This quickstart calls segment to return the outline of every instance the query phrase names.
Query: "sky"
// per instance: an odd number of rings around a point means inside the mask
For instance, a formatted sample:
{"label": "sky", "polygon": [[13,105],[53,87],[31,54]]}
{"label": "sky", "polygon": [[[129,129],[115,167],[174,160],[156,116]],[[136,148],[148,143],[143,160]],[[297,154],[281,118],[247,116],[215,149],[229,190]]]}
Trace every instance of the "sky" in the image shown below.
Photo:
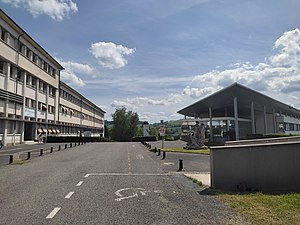
{"label": "sky", "polygon": [[177,111],[211,94],[236,82],[300,109],[300,0],[294,0],[120,0],[116,1],[102,0],[0,0],[0,7],[37,42],[50,54],[58,60],[65,69],[61,73],[61,79],[84,96],[92,101],[106,112],[105,119],[109,121],[116,108],[123,107],[138,113],[140,120],[152,123],[162,120],[174,120],[183,118]]}

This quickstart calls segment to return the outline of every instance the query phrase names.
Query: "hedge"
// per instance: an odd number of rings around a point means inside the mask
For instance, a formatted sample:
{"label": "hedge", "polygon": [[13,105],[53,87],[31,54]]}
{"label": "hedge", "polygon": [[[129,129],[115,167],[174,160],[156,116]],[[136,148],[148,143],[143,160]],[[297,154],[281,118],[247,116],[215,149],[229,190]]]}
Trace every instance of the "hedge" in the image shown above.
{"label": "hedge", "polygon": [[149,136],[145,137],[141,136],[136,136],[132,138],[132,142],[140,142],[153,141],[157,141],[157,140],[156,136]]}

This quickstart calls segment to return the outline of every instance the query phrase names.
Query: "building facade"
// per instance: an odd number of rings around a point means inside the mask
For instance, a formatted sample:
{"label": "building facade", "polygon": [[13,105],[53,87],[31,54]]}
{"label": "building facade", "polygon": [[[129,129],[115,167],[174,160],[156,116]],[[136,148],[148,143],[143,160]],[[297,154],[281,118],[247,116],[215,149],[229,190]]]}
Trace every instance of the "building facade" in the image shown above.
{"label": "building facade", "polygon": [[207,126],[207,133],[211,141],[221,138],[224,138],[228,140],[237,140],[244,139],[255,136],[257,134],[268,134],[272,133],[276,134],[300,134],[300,111],[288,105],[239,84],[236,83],[207,97],[177,112],[185,116],[185,117],[182,121],[182,130],[184,134],[189,135],[193,132],[193,127],[197,121]]}
{"label": "building facade", "polygon": [[[20,27],[8,16],[0,9],[0,116],[0,138],[4,145],[22,143],[25,141],[30,141],[44,139],[49,135],[73,135],[78,134],[83,135],[84,131],[89,131],[88,135],[103,135],[104,117],[105,112],[71,88],[60,81],[60,71],[64,68]],[[63,112],[63,107],[68,108],[69,112],[74,112],[74,116]],[[79,99],[80,105],[74,103],[74,99]],[[71,96],[71,98],[65,97],[64,92]]]}

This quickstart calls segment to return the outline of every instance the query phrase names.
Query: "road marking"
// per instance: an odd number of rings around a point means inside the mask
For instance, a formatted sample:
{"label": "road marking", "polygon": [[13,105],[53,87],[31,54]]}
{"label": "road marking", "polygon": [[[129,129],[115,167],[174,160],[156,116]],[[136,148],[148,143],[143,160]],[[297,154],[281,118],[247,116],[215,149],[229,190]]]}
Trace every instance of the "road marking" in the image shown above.
{"label": "road marking", "polygon": [[47,219],[52,219],[58,212],[61,208],[59,207],[55,207],[57,208],[54,208],[52,212],[45,218]]}
{"label": "road marking", "polygon": [[[121,189],[115,192],[115,194],[120,198],[115,199],[115,201],[121,201],[123,200],[132,198],[140,196],[137,194],[139,193],[143,196],[145,196],[147,192],[148,193],[152,193],[152,191],[148,191],[143,188],[123,188],[125,189]],[[131,194],[132,192],[132,195],[124,196],[124,195],[120,193],[126,191],[130,191],[129,193]],[[164,192],[160,190],[157,190],[153,191],[153,193],[162,193]]]}
{"label": "road marking", "polygon": [[83,181],[79,181],[81,182],[77,182],[79,183],[75,185],[77,186],[81,186],[83,183]]}
{"label": "road marking", "polygon": [[139,159],[143,160],[144,158],[145,157],[141,154],[136,155],[136,158]]}
{"label": "road marking", "polygon": [[86,178],[90,176],[90,174],[87,174],[83,177]]}
{"label": "road marking", "polygon": [[71,197],[75,192],[69,192],[65,197],[65,199],[70,199]]}
{"label": "road marking", "polygon": [[173,174],[153,174],[149,173],[141,174],[134,174],[118,173],[91,173],[86,175],[87,177],[92,176],[170,176]]}

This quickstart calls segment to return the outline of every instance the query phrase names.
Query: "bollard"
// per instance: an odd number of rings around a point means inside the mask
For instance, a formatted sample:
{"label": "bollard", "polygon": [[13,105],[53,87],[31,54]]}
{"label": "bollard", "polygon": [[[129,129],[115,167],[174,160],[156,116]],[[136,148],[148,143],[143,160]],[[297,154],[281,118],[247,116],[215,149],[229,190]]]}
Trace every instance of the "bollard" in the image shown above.
{"label": "bollard", "polygon": [[53,153],[53,147],[50,148],[50,153]]}
{"label": "bollard", "polygon": [[67,149],[67,144],[65,144],[65,149]]}
{"label": "bollard", "polygon": [[70,143],[70,148],[72,148],[72,143]]}
{"label": "bollard", "polygon": [[163,151],[163,156],[162,160],[164,160],[166,157],[166,153],[167,152]]}
{"label": "bollard", "polygon": [[75,141],[74,145],[76,148],[77,143]]}
{"label": "bollard", "polygon": [[40,149],[40,155],[38,156],[42,156],[43,154],[43,149]]}
{"label": "bollard", "polygon": [[150,143],[149,145],[149,149],[151,149],[152,148]]}
{"label": "bollard", "polygon": [[179,167],[178,171],[182,171],[183,169],[183,160],[181,159],[179,159]]}
{"label": "bollard", "polygon": [[80,142],[78,142],[78,146],[80,146]]}
{"label": "bollard", "polygon": [[157,147],[154,148],[154,153],[157,153]]}
{"label": "bollard", "polygon": [[61,146],[59,144],[58,149],[59,152],[61,150]]}
{"label": "bollard", "polygon": [[10,155],[9,158],[9,164],[12,164],[13,162],[13,155]]}
{"label": "bollard", "polygon": [[158,156],[162,155],[161,154],[161,149],[158,149]]}
{"label": "bollard", "polygon": [[31,152],[27,152],[27,159],[25,160],[29,160],[31,156]]}

